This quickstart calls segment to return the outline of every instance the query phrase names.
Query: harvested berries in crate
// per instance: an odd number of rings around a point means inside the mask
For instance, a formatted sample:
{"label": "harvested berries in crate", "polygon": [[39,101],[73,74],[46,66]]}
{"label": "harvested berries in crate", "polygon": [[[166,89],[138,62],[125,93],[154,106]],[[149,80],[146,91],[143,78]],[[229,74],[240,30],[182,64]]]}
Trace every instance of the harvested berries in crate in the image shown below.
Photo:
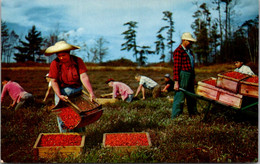
{"label": "harvested berries in crate", "polygon": [[230,91],[234,93],[238,93],[238,92],[240,81],[245,79],[249,77],[249,75],[248,75],[233,71],[229,71],[231,72],[227,72],[219,74],[218,73],[217,82],[216,86],[223,89]]}
{"label": "harvested berries in crate", "polygon": [[61,108],[61,111],[62,112],[58,113],[59,118],[60,117],[64,124],[64,128],[70,129],[74,129],[81,121],[81,118],[79,114],[72,109],[73,108],[69,106],[67,107]]}
{"label": "harvested berries in crate", "polygon": [[122,152],[135,150],[139,147],[145,148],[151,146],[151,142],[150,138],[149,133],[145,132],[133,132],[129,133],[105,133],[103,136],[103,146],[106,148],[111,148],[114,150]]}
{"label": "harvested berries in crate", "polygon": [[103,112],[102,107],[99,103],[95,101],[91,101],[87,92],[83,91],[82,91],[69,96],[68,102],[60,101],[52,110],[52,112],[56,113],[61,119],[64,124],[63,127],[69,129],[84,127],[98,120],[101,116]]}
{"label": "harvested berries in crate", "polygon": [[224,104],[232,106],[238,108],[240,108],[242,104],[242,100],[243,96],[239,94],[231,92],[227,90],[225,90],[216,86],[216,78],[211,77],[211,78],[204,80],[198,82],[197,93],[197,94],[210,99],[220,102]]}
{"label": "harvested berries in crate", "polygon": [[219,95],[218,90],[216,87],[216,78],[211,77],[211,78],[204,80],[198,82],[197,93],[197,94],[214,100],[218,100]]}
{"label": "harvested berries in crate", "polygon": [[252,76],[246,79],[241,81],[240,84],[239,93],[243,95],[255,98],[258,98],[258,76]]}
{"label": "harvested berries in crate", "polygon": [[56,156],[54,155],[59,155],[63,157],[67,157],[71,155],[75,157],[76,157],[82,153],[85,142],[85,136],[82,135],[78,133],[41,133],[38,137],[33,147],[36,154],[35,155],[41,158],[52,158]]}

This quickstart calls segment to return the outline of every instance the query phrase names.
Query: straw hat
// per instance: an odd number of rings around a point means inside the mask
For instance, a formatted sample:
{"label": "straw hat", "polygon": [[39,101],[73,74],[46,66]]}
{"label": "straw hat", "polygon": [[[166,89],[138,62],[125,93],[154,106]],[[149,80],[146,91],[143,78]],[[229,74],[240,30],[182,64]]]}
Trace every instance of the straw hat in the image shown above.
{"label": "straw hat", "polygon": [[56,45],[48,47],[45,52],[45,56],[49,56],[55,53],[66,51],[75,50],[75,49],[79,49],[80,47],[69,44],[64,41],[60,41],[56,43],[54,44]]}
{"label": "straw hat", "polygon": [[185,32],[185,34],[184,32],[181,38],[182,40],[186,40],[194,42],[198,41],[197,40],[193,38],[191,34],[189,32]]}

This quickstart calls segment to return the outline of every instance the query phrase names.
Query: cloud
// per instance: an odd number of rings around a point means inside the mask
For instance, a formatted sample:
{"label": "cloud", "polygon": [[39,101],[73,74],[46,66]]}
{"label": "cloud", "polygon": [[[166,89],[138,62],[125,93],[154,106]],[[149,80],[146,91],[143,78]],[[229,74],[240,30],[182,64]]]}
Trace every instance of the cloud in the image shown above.
{"label": "cloud", "polygon": [[[138,22],[137,35],[138,43],[143,45],[154,46],[153,43],[156,38],[156,34],[160,27],[166,25],[166,22],[162,20],[163,15],[162,11],[170,11],[173,13],[174,27],[175,28],[174,39],[176,42],[175,47],[179,43],[180,37],[183,32],[192,32],[191,23],[195,20],[192,16],[197,9],[197,7],[192,3],[196,0],[2,0],[2,6],[1,10],[2,14],[2,19],[10,24],[12,28],[24,34],[26,34],[33,24],[34,26],[45,35],[56,29],[60,32],[60,37],[65,36],[69,36],[73,42],[74,39],[91,45],[96,38],[103,37],[109,41],[110,53],[118,55],[125,54],[128,52],[120,52],[120,45],[126,40],[123,40],[122,32],[127,31],[127,26],[123,26],[123,24],[130,21],[134,21]],[[257,15],[259,10],[258,4],[258,0],[238,0],[238,3],[235,9],[240,15],[236,18],[242,22],[250,18],[253,19]],[[206,0],[199,0],[198,3],[206,2],[211,3]]]}

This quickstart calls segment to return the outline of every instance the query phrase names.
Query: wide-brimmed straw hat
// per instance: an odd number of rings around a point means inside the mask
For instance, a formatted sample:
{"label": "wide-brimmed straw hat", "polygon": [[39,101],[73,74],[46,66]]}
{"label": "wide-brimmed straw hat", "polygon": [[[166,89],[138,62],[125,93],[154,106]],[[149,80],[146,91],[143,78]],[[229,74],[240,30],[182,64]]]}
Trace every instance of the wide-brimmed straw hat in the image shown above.
{"label": "wide-brimmed straw hat", "polygon": [[56,53],[60,52],[73,50],[77,49],[81,48],[80,47],[69,44],[67,42],[63,41],[58,41],[60,42],[55,43],[55,45],[51,46],[46,49],[44,54],[46,55],[44,56],[49,56]]}
{"label": "wide-brimmed straw hat", "polygon": [[186,33],[183,33],[181,38],[182,40],[186,40],[194,42],[198,41],[194,38],[193,37],[189,32],[184,32]]}

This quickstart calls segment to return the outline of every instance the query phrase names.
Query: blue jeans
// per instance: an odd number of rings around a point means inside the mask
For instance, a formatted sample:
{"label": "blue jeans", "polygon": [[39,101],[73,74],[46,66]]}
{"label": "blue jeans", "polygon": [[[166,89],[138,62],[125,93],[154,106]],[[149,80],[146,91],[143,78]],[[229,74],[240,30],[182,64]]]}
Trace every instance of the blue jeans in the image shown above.
{"label": "blue jeans", "polygon": [[30,106],[33,104],[34,100],[34,98],[32,94],[30,93],[25,93],[21,99],[19,103],[18,102],[15,108],[15,111],[19,110],[21,107],[25,107]]}
{"label": "blue jeans", "polygon": [[[194,88],[194,83],[195,77],[194,73],[183,71],[181,71],[180,74],[180,79],[179,84],[180,88],[182,88],[192,93],[195,93]],[[176,91],[172,108],[172,113],[171,117],[172,119],[175,118],[181,114],[182,114],[184,105],[185,97],[184,93],[181,91]],[[187,104],[189,115],[192,115],[197,114],[196,100],[189,96],[186,96]]]}
{"label": "blue jeans", "polygon": [[124,100],[129,103],[132,102],[133,96],[133,94],[129,94],[127,98]]}
{"label": "blue jeans", "polygon": [[[61,117],[57,117],[58,126],[59,130],[61,133],[72,132],[85,132],[85,128],[84,127],[72,129],[67,129],[63,128],[64,123],[62,121],[60,118]],[[73,88],[67,87],[65,88],[61,88],[60,90],[62,95],[69,96],[82,90],[82,87],[77,88]],[[60,100],[58,96],[55,93],[55,105],[57,105],[58,104]]]}

